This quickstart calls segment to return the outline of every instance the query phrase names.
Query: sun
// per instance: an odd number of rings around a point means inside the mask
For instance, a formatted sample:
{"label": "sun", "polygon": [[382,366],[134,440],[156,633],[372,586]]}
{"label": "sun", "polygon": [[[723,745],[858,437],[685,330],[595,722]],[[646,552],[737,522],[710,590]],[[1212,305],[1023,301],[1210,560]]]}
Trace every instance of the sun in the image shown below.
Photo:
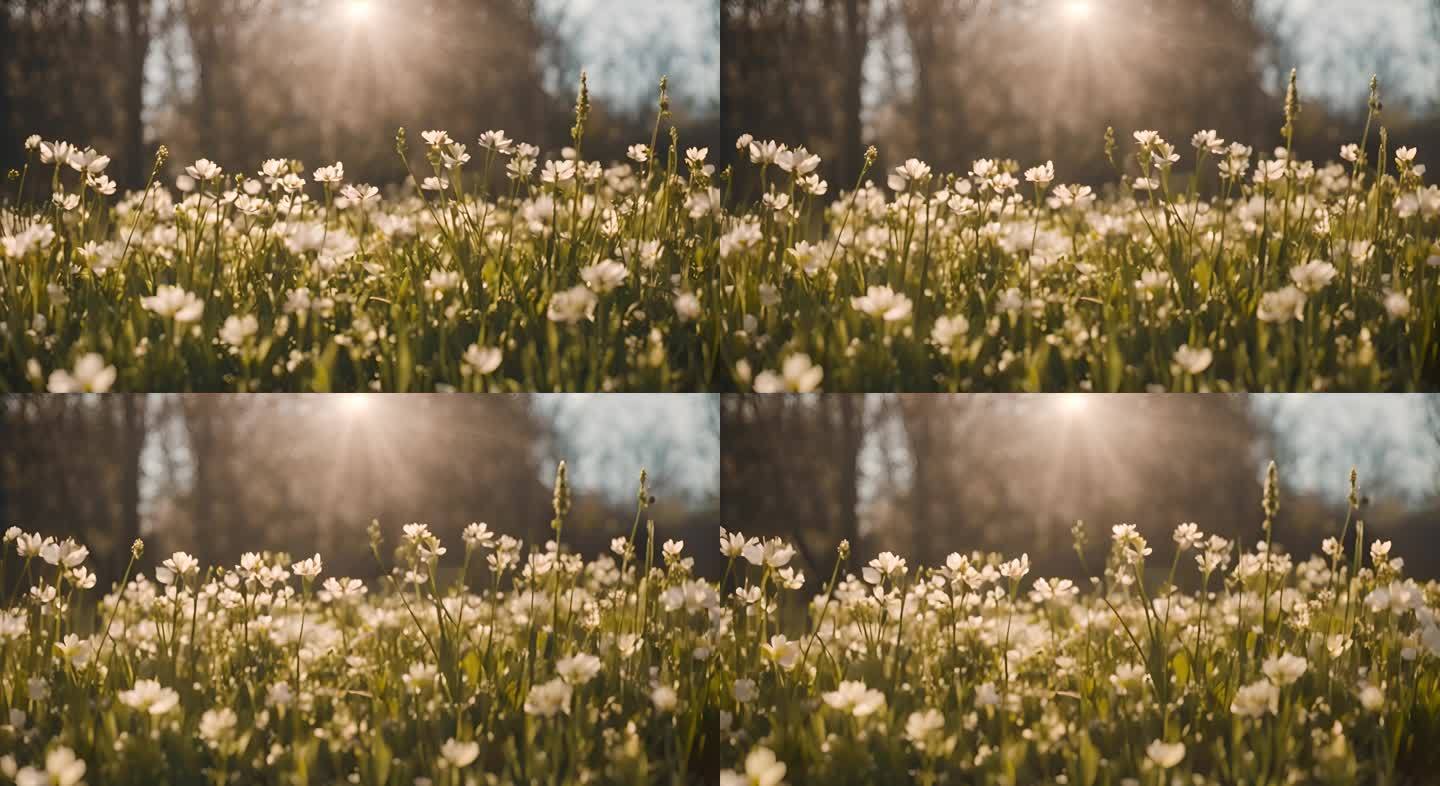
{"label": "sun", "polygon": [[1067,416],[1075,416],[1081,414],[1089,405],[1088,394],[1078,393],[1080,394],[1058,394],[1058,401],[1056,402],[1061,412]]}
{"label": "sun", "polygon": [[343,414],[353,417],[361,414],[367,410],[371,403],[370,394],[330,394],[338,399],[337,404]]}
{"label": "sun", "polygon": [[1079,23],[1088,20],[1093,14],[1095,9],[1091,0],[1064,0],[1061,9],[1066,18],[1073,22]]}
{"label": "sun", "polygon": [[349,19],[353,22],[359,23],[367,21],[373,14],[375,9],[372,0],[345,0],[344,12]]}

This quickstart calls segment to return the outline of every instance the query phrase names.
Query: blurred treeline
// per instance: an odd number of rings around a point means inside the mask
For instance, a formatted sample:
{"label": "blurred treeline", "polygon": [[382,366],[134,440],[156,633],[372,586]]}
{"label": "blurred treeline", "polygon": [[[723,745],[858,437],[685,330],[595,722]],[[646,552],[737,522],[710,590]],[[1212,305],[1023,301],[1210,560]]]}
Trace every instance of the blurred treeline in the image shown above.
{"label": "blurred treeline", "polygon": [[[419,165],[420,130],[443,129],[474,150],[480,132],[503,128],[511,138],[536,144],[552,155],[568,143],[577,86],[561,75],[576,73],[579,57],[563,34],[574,22],[535,0],[370,0],[364,19],[349,16],[350,0],[0,0],[0,164],[7,170],[23,162],[22,141],[31,133],[93,147],[113,157],[112,174],[125,187],[143,186],[160,143],[171,148],[170,176],[198,157],[209,157],[230,172],[254,172],[266,157],[294,158],[312,167],[343,160],[349,181],[400,182],[406,173],[394,150],[396,129],[405,125],[412,141],[412,163]],[[596,97],[586,135],[586,157],[610,160],[622,158],[627,144],[651,138],[656,106],[614,106]],[[684,99],[695,92],[676,86],[673,117],[688,145],[714,144],[714,108]],[[655,47],[656,57],[636,57],[633,74],[657,85],[670,52]]]}
{"label": "blurred treeline", "polygon": [[[1194,131],[1207,128],[1265,151],[1282,143],[1284,76],[1301,58],[1294,41],[1275,32],[1306,27],[1305,14],[1324,13],[1323,4],[1266,4],[1261,0],[1083,0],[1083,20],[1066,12],[1081,0],[722,0],[722,135],[729,141],[744,133],[805,147],[823,156],[832,191],[853,186],[867,145],[878,145],[879,161],[871,179],[883,183],[885,170],[915,156],[944,172],[965,173],[976,158],[1013,158],[1026,164],[1053,159],[1061,181],[1098,183],[1115,179],[1103,152],[1105,127],[1113,125],[1125,154],[1133,129],[1157,129],[1187,156],[1179,168],[1191,167],[1189,140]],[[1321,162],[1337,159],[1340,144],[1361,139],[1367,84],[1350,85],[1354,106],[1332,107],[1307,99],[1305,80],[1321,76],[1300,73],[1302,108],[1295,144],[1298,155]],[[1418,145],[1423,159],[1440,151],[1440,101],[1422,108],[1388,104],[1381,117],[1390,130],[1391,145]],[[1383,78],[1415,73],[1393,53],[1330,51],[1328,61],[1379,62]],[[1440,4],[1434,14],[1410,22],[1433,27],[1440,42]],[[1379,129],[1371,129],[1372,157]],[[743,155],[727,144],[728,156]]]}
{"label": "blurred treeline", "polygon": [[[328,575],[377,576],[365,530],[373,518],[380,521],[390,554],[405,523],[426,522],[444,541],[456,566],[462,553],[461,529],[477,521],[538,547],[551,538],[552,486],[548,473],[565,441],[524,396],[367,396],[363,406],[340,395],[8,396],[0,400],[0,525],[80,540],[91,548],[102,587],[120,576],[134,538],[144,538],[146,572],[175,550],[189,551],[207,564],[233,565],[244,551],[284,551],[298,559],[320,551]],[[576,489],[563,537],[567,546],[591,557],[608,550],[611,537],[629,534],[635,515],[634,498]],[[718,523],[715,501],[662,496],[644,514],[656,522],[656,548],[666,538],[684,539],[699,572],[714,572],[718,561],[713,544]]]}
{"label": "blurred treeline", "polygon": [[[1096,576],[1106,557],[1112,524],[1134,523],[1155,549],[1150,565],[1169,568],[1176,524],[1194,521],[1205,531],[1253,545],[1260,537],[1263,466],[1274,456],[1280,468],[1281,512],[1274,531],[1275,542],[1302,558],[1318,552],[1321,540],[1342,528],[1347,477],[1334,477],[1341,503],[1285,485],[1286,443],[1242,396],[1146,395],[1088,396],[1072,405],[1062,396],[814,395],[810,396],[725,396],[722,402],[722,521],[749,536],[779,536],[796,543],[802,568],[811,576],[828,576],[841,538],[853,544],[852,571],[881,551],[891,550],[917,564],[938,565],[952,552],[999,551],[1013,557],[1028,552],[1036,575]],[[1389,537],[1412,575],[1440,577],[1440,489],[1419,504],[1403,504],[1385,477],[1360,478],[1367,540]],[[1085,521],[1087,574],[1074,551],[1071,527]],[[1430,399],[1432,436],[1440,442],[1440,399]]]}

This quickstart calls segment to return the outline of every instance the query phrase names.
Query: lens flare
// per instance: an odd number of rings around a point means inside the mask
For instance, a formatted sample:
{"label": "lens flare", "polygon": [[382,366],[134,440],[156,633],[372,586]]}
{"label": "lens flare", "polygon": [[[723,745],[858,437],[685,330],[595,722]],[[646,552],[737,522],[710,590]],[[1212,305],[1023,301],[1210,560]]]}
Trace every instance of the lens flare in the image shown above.
{"label": "lens flare", "polygon": [[1073,22],[1082,22],[1087,20],[1094,14],[1094,8],[1093,3],[1088,0],[1066,0],[1062,6],[1062,10],[1065,16]]}
{"label": "lens flare", "polygon": [[369,0],[348,0],[345,6],[345,13],[350,20],[357,23],[366,21],[373,15],[374,9],[373,3]]}

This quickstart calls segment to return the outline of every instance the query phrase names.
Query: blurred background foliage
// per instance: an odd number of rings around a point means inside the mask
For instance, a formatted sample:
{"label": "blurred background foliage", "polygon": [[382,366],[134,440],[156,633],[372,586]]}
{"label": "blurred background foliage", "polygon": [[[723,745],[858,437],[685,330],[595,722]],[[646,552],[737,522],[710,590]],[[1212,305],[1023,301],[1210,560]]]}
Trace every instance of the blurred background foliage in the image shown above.
{"label": "blurred background foliage", "polygon": [[[1440,396],[1204,395],[829,395],[819,396],[724,396],[722,403],[722,521],[749,536],[778,536],[796,542],[803,569],[811,576],[827,576],[841,538],[853,543],[852,571],[882,550],[892,550],[916,564],[941,565],[949,552],[999,551],[1013,557],[1028,551],[1036,574],[1082,578],[1099,573],[1114,524],[1133,522],[1152,543],[1151,567],[1169,568],[1175,525],[1195,521],[1203,531],[1242,541],[1248,549],[1260,538],[1263,471],[1272,457],[1279,465],[1282,504],[1274,541],[1301,558],[1317,553],[1323,537],[1339,534],[1345,511],[1349,469],[1358,467],[1367,539],[1392,539],[1410,574],[1440,577]],[[1072,550],[1071,526],[1079,519],[1086,522],[1088,574]]]}
{"label": "blurred background foliage", "polygon": [[1321,162],[1338,158],[1338,147],[1362,137],[1370,75],[1380,76],[1391,145],[1419,145],[1422,160],[1435,162],[1440,151],[1440,0],[962,0],[721,0],[723,138],[730,142],[743,133],[806,147],[824,157],[832,191],[853,187],[866,145],[878,145],[880,173],[913,155],[944,172],[966,173],[975,158],[1013,158],[1028,164],[1054,159],[1059,181],[1093,183],[1115,179],[1103,153],[1105,128],[1112,125],[1124,144],[1134,129],[1156,129],[1187,153],[1194,131],[1214,128],[1224,137],[1268,150],[1281,142],[1284,87],[1290,67],[1298,68],[1303,109],[1297,128],[1297,154]]}
{"label": "blurred background foliage", "polygon": [[[644,515],[656,522],[656,542],[684,539],[700,573],[711,576],[718,563],[718,402],[715,396],[628,397],[627,416],[609,403],[585,397],[484,395],[113,395],[98,396],[37,395],[0,398],[0,525],[79,539],[91,548],[102,586],[121,576],[132,540],[145,538],[147,569],[177,550],[189,551],[207,564],[231,565],[246,551],[287,551],[297,559],[320,551],[329,575],[375,576],[365,528],[377,518],[393,548],[405,523],[427,522],[458,560],[463,526],[478,520],[538,547],[553,536],[549,527],[555,462],[567,459],[575,494],[563,541],[590,557],[608,550],[611,537],[629,534],[634,519],[639,467],[648,468],[655,504]],[[603,430],[584,426],[599,418],[609,426]]]}
{"label": "blurred background foliage", "polygon": [[396,127],[406,126],[416,145],[422,129],[441,128],[473,149],[481,131],[498,128],[553,155],[568,142],[579,71],[589,68],[595,100],[584,154],[600,161],[622,158],[627,144],[651,138],[660,76],[670,74],[673,113],[685,145],[713,145],[718,122],[718,8],[715,0],[668,0],[663,10],[639,0],[61,0],[0,0],[0,162],[6,170],[23,162],[22,142],[29,133],[95,147],[115,158],[112,173],[124,187],[142,186],[161,142],[172,150],[169,177],[198,157],[208,157],[232,172],[252,172],[268,157],[298,158],[311,168],[343,160],[350,181],[397,182],[406,175],[393,149]]}

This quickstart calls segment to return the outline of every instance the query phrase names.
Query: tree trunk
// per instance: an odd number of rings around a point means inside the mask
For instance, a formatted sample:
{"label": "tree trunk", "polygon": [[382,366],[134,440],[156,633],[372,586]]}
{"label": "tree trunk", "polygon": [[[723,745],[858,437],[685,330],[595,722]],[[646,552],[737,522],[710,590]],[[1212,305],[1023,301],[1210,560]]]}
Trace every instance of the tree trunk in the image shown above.
{"label": "tree trunk", "polygon": [[865,18],[868,4],[862,0],[844,0],[844,30],[845,34],[841,105],[842,115],[842,187],[849,188],[857,177],[863,165],[862,89],[863,85],[863,70],[868,42],[867,27]]}
{"label": "tree trunk", "polygon": [[858,497],[860,453],[864,436],[864,415],[865,397],[860,395],[841,394],[838,401],[840,421],[839,425],[840,453],[839,469],[840,515],[841,537],[850,540],[853,548],[859,548],[859,522]]}
{"label": "tree trunk", "polygon": [[144,106],[145,64],[148,52],[150,34],[149,27],[149,0],[126,0],[127,40],[128,69],[125,82],[123,116],[124,162],[123,177],[130,188],[141,188],[148,173],[144,144],[143,112]]}
{"label": "tree trunk", "polygon": [[129,549],[134,540],[139,538],[141,530],[140,504],[141,456],[143,451],[146,432],[145,397],[132,394],[121,394],[122,404],[122,431],[121,504],[122,510],[119,535],[113,550],[113,580],[120,580],[129,558]]}

